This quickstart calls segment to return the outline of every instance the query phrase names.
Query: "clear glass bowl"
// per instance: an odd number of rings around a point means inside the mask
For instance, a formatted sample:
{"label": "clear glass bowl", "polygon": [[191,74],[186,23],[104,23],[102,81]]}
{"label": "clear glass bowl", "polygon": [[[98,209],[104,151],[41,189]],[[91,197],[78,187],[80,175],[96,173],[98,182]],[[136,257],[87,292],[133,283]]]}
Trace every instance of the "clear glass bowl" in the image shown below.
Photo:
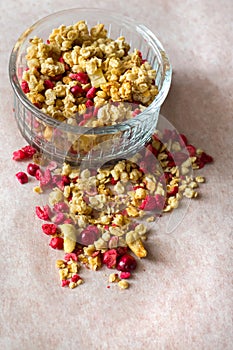
{"label": "clear glass bowl", "polygon": [[[11,53],[9,64],[9,76],[14,92],[15,116],[20,132],[25,139],[47,155],[51,159],[57,160],[59,162],[68,161],[76,165],[85,158],[94,162],[103,159],[107,161],[118,158],[123,158],[135,153],[147,143],[156,127],[161,106],[167,96],[171,83],[172,69],[167,55],[162,45],[153,33],[144,25],[136,23],[131,19],[106,10],[73,8],[52,14],[40,20],[26,30],[17,41]],[[156,78],[155,83],[158,87],[159,92],[152,103],[141,113],[135,117],[112,126],[97,127],[95,128],[74,126],[58,121],[47,115],[33,105],[21,89],[22,74],[27,66],[25,57],[30,38],[37,36],[46,41],[54,28],[58,28],[61,24],[68,25],[73,24],[80,20],[85,20],[89,28],[99,23],[104,23],[110,37],[115,40],[120,36],[124,36],[132,51],[136,48],[142,52],[143,58],[147,60],[156,71]],[[50,128],[49,137],[45,135],[46,126]],[[73,151],[75,145],[76,152]]]}

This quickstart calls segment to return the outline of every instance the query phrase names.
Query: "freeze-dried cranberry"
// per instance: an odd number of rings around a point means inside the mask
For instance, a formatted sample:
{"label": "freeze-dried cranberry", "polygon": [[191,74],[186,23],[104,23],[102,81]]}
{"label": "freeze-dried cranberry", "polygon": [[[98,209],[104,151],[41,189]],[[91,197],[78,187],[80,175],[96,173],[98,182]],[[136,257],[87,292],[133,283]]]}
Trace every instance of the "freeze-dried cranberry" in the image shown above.
{"label": "freeze-dried cranberry", "polygon": [[155,148],[154,148],[152,144],[148,144],[150,145],[147,145],[145,155],[146,159],[147,157],[151,157],[152,153],[155,157],[158,155],[158,150]]}
{"label": "freeze-dried cranberry", "polygon": [[62,222],[65,224],[74,224],[74,221],[70,218],[64,218],[66,219]]}
{"label": "freeze-dried cranberry", "polygon": [[88,84],[89,82],[89,78],[87,74],[83,72],[78,72],[80,73],[73,73],[69,74],[69,76],[71,79],[79,81],[82,84]]}
{"label": "freeze-dried cranberry", "polygon": [[174,186],[169,190],[171,191],[167,192],[167,195],[170,196],[175,196],[178,192],[178,186]]}
{"label": "freeze-dried cranberry", "polygon": [[156,193],[155,197],[157,204],[157,210],[162,210],[164,208],[165,202],[165,197],[161,196],[163,195],[157,194]]}
{"label": "freeze-dried cranberry", "polygon": [[188,155],[188,154],[181,152],[177,152],[173,154],[173,156],[175,164],[179,166],[180,165],[185,161],[187,160],[189,156]]}
{"label": "freeze-dried cranberry", "polygon": [[35,177],[39,182],[43,174],[42,173],[41,169],[37,169],[35,175]]}
{"label": "freeze-dried cranberry", "polygon": [[49,221],[51,216],[51,210],[49,206],[47,205],[46,205],[43,207],[36,206],[36,215],[37,215],[39,219],[46,221]]}
{"label": "freeze-dried cranberry", "polygon": [[144,199],[139,207],[139,209],[147,211],[151,211],[157,208],[157,202],[154,196],[148,195],[147,195],[145,199]]}
{"label": "freeze-dried cranberry", "polygon": [[26,145],[28,146],[24,146],[21,150],[25,153],[27,158],[32,158],[35,153],[36,153],[36,149],[32,146],[30,145]]}
{"label": "freeze-dried cranberry", "polygon": [[[49,169],[45,169],[44,173],[41,174],[39,181],[40,181],[40,185],[41,187],[45,187],[49,185],[52,181],[52,177],[51,172]],[[37,171],[36,174],[38,174]]]}
{"label": "freeze-dried cranberry", "polygon": [[114,268],[116,267],[117,259],[118,254],[117,253],[116,249],[109,249],[111,250],[107,250],[103,255],[103,263],[109,268]]}
{"label": "freeze-dried cranberry", "polygon": [[64,175],[65,176],[57,175],[53,175],[52,177],[52,181],[53,185],[56,185],[59,189],[63,191],[64,190],[64,186],[68,185],[69,183],[70,185],[70,181],[69,177]]}
{"label": "freeze-dried cranberry", "polygon": [[23,80],[21,83],[21,87],[23,91],[25,94],[30,92],[30,91],[27,81]]}
{"label": "freeze-dried cranberry", "polygon": [[116,180],[112,177],[111,176],[110,182],[112,185],[116,185],[119,180]]}
{"label": "freeze-dried cranberry", "polygon": [[86,120],[83,120],[79,122],[78,125],[79,126],[84,126],[86,124]]}
{"label": "freeze-dried cranberry", "polygon": [[200,156],[200,161],[203,162],[204,162],[204,164],[210,163],[213,162],[213,158],[209,155],[204,152],[202,152]]}
{"label": "freeze-dried cranberry", "polygon": [[53,219],[54,224],[58,225],[62,223],[64,223],[65,219],[66,221],[66,216],[62,213],[60,211]]}
{"label": "freeze-dried cranberry", "polygon": [[77,261],[78,260],[77,255],[78,254],[72,253],[66,253],[64,257],[64,260],[68,262],[68,261],[72,259],[73,261]]}
{"label": "freeze-dried cranberry", "polygon": [[58,81],[62,80],[62,74],[60,74],[56,75],[49,78],[54,81]]}
{"label": "freeze-dried cranberry", "polygon": [[123,272],[123,270],[120,274],[120,278],[122,279],[126,279],[130,278],[131,274],[130,272]]}
{"label": "freeze-dried cranberry", "polygon": [[127,253],[128,249],[128,247],[119,247],[115,250],[117,251],[117,255],[120,256],[121,256]]}
{"label": "freeze-dried cranberry", "polygon": [[54,211],[58,213],[61,212],[69,212],[69,206],[64,202],[59,202],[55,204],[53,208]]}
{"label": "freeze-dried cranberry", "polygon": [[21,184],[29,183],[28,182],[28,177],[26,173],[22,172],[18,172],[16,175],[16,177]]}
{"label": "freeze-dried cranberry", "polygon": [[55,235],[57,232],[57,225],[53,224],[43,224],[42,227],[43,232],[47,235]]}
{"label": "freeze-dried cranberry", "polygon": [[44,81],[44,85],[45,89],[53,89],[55,85],[54,82],[50,81],[52,80],[47,79]]}
{"label": "freeze-dried cranberry", "polygon": [[28,174],[35,177],[36,175],[37,169],[38,171],[40,167],[36,164],[32,163],[29,163],[27,167],[27,170]]}
{"label": "freeze-dried cranberry", "polygon": [[71,279],[72,282],[76,282],[82,278],[77,274],[74,274]]}
{"label": "freeze-dried cranberry", "polygon": [[17,161],[25,159],[32,158],[35,153],[36,153],[36,149],[33,147],[29,145],[24,147],[19,150],[13,152],[13,156],[12,159]]}
{"label": "freeze-dried cranberry", "polygon": [[93,115],[92,112],[88,112],[90,113],[85,113],[83,116],[83,118],[85,121],[91,119]]}
{"label": "freeze-dried cranberry", "polygon": [[90,99],[88,99],[85,104],[86,107],[88,108],[94,106],[94,102]]}
{"label": "freeze-dried cranberry", "polygon": [[50,242],[49,245],[51,248],[60,250],[64,248],[63,247],[64,239],[61,237],[53,237]]}
{"label": "freeze-dried cranberry", "polygon": [[95,97],[97,89],[95,87],[91,87],[86,94],[86,98],[91,99],[93,99]]}
{"label": "freeze-dried cranberry", "polygon": [[183,134],[179,134],[179,137],[181,142],[180,142],[182,146],[183,143],[186,147],[188,143],[186,136]]}
{"label": "freeze-dried cranberry", "polygon": [[118,270],[124,272],[130,272],[136,269],[137,263],[134,257],[129,254],[124,254],[119,260],[116,267],[117,269]]}
{"label": "freeze-dried cranberry", "polygon": [[98,113],[99,109],[99,107],[95,107],[93,113],[93,117],[96,117]]}
{"label": "freeze-dried cranberry", "polygon": [[83,90],[81,86],[77,85],[76,85],[72,87],[71,88],[70,90],[73,95],[76,96],[83,93]]}
{"label": "freeze-dried cranberry", "polygon": [[54,161],[50,161],[46,168],[47,169],[51,171],[55,170],[57,168],[58,164]]}
{"label": "freeze-dried cranberry", "polygon": [[61,286],[64,287],[69,286],[70,282],[69,280],[62,280],[61,282]]}
{"label": "freeze-dried cranberry", "polygon": [[138,108],[136,108],[132,113],[133,118],[134,117],[140,114],[141,112],[142,111]]}
{"label": "freeze-dried cranberry", "polygon": [[99,231],[97,227],[93,225],[88,225],[81,233],[81,243],[86,246],[87,246],[94,243],[98,238],[99,236]]}
{"label": "freeze-dried cranberry", "polygon": [[163,209],[165,200],[164,199],[162,195],[156,194],[155,196],[147,195],[145,199],[144,199],[139,207],[139,209],[147,211],[158,210],[156,211]]}
{"label": "freeze-dried cranberry", "polygon": [[13,156],[12,159],[18,161],[25,159],[27,157],[25,153],[21,150],[18,150],[13,152]]}
{"label": "freeze-dried cranberry", "polygon": [[192,145],[187,145],[186,148],[189,153],[190,157],[192,157],[196,155],[196,148]]}

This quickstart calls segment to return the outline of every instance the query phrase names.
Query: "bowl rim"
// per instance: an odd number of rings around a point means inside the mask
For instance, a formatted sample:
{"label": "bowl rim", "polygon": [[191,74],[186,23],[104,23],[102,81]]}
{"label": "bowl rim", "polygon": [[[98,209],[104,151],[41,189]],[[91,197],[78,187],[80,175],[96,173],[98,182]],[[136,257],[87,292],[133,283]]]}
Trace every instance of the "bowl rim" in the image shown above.
{"label": "bowl rim", "polygon": [[[54,128],[64,129],[65,132],[69,132],[77,134],[112,134],[118,131],[128,130],[130,126],[137,124],[144,120],[144,116],[152,110],[159,109],[167,96],[171,85],[172,73],[172,67],[169,58],[160,41],[148,27],[127,16],[106,9],[75,7],[54,12],[41,18],[29,27],[20,35],[13,48],[10,54],[8,69],[10,82],[16,97],[17,97],[27,110],[28,110],[41,121]],[[152,103],[144,109],[141,113],[130,119],[113,125],[97,127],[76,126],[54,119],[33,105],[21,88],[19,80],[16,71],[17,56],[20,49],[21,44],[26,41],[33,30],[48,19],[69,13],[74,11],[85,12],[95,12],[99,14],[107,15],[111,18],[117,19],[127,27],[132,28],[133,25],[138,33],[143,35],[160,57],[163,68],[163,79],[162,86]],[[131,103],[126,101],[124,102]]]}

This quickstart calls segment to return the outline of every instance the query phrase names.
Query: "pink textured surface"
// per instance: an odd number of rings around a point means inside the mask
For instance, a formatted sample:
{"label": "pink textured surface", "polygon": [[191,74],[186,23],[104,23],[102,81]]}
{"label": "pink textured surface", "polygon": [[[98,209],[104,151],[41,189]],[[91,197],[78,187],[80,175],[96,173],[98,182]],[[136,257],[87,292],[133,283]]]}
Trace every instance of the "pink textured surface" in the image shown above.
{"label": "pink textured surface", "polygon": [[161,40],[169,54],[174,70],[172,88],[161,112],[172,122],[179,131],[187,135],[192,143],[204,149],[215,157],[215,163],[199,172],[207,178],[207,183],[201,187],[201,199],[192,202],[181,224],[170,234],[166,233],[167,217],[161,220],[148,240],[149,257],[140,263],[129,290],[121,291],[113,287],[107,289],[106,271],[84,272],[85,284],[72,291],[59,287],[58,275],[54,266],[55,260],[59,255],[48,249],[46,239],[40,232],[40,224],[33,214],[37,199],[32,191],[33,183],[23,186],[16,182],[14,175],[17,171],[23,170],[23,166],[10,160],[12,152],[26,143],[18,133],[12,110],[13,94],[8,80],[7,66],[11,48],[20,34],[36,20],[56,10],[83,5],[76,1],[47,0],[42,2],[9,0],[6,5],[0,3],[1,27],[0,106],[1,110],[0,151],[1,273],[1,299],[0,350],[26,350],[106,349],[197,350],[231,350],[233,345],[232,320],[233,301],[232,282],[233,271],[232,246],[233,227],[232,214],[232,133],[232,74],[233,66],[232,45],[233,2],[229,0],[216,1],[198,0],[194,1],[180,0],[145,0],[138,5],[136,1],[85,1],[85,7],[109,7],[128,15],[149,26]]}

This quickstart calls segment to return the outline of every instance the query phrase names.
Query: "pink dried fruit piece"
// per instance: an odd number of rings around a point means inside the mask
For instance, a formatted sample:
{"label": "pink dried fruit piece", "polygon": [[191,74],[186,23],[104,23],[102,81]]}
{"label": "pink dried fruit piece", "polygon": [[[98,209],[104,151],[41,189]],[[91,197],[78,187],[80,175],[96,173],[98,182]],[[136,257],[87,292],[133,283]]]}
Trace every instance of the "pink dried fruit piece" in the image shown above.
{"label": "pink dried fruit piece", "polygon": [[78,254],[72,253],[66,253],[64,257],[64,260],[67,262],[72,259],[73,261],[77,261],[78,260],[77,255]]}
{"label": "pink dried fruit piece", "polygon": [[64,241],[62,237],[53,237],[50,242],[49,245],[51,248],[61,250],[63,249],[63,245]]}
{"label": "pink dried fruit piece", "polygon": [[137,263],[134,257],[129,254],[124,254],[119,260],[116,267],[117,269],[118,270],[124,272],[130,272],[136,269],[137,265]]}
{"label": "pink dried fruit piece", "polygon": [[97,227],[93,225],[89,225],[88,227],[84,229],[81,233],[81,243],[86,246],[87,246],[94,243],[98,238],[99,236],[99,231]]}
{"label": "pink dried fruit piece", "polygon": [[111,269],[111,268],[115,268],[116,267],[118,254],[116,249],[109,249],[111,250],[107,250],[103,255],[103,262],[107,267]]}
{"label": "pink dried fruit piece", "polygon": [[40,186],[43,187],[47,186],[52,182],[52,178],[51,171],[48,169],[46,169],[43,174],[42,172],[40,175],[39,182],[40,180]]}
{"label": "pink dried fruit piece", "polygon": [[53,208],[54,211],[58,213],[60,212],[64,212],[62,213],[67,212],[65,213],[69,212],[69,206],[64,202],[59,202],[55,204]]}
{"label": "pink dried fruit piece", "polygon": [[21,184],[29,183],[28,182],[28,177],[26,173],[22,172],[18,172],[16,175],[16,177]]}
{"label": "pink dried fruit piece", "polygon": [[64,223],[66,219],[66,217],[63,213],[59,212],[53,219],[54,224],[58,225]]}
{"label": "pink dried fruit piece", "polygon": [[145,199],[144,199],[139,207],[139,209],[146,211],[151,211],[155,210],[160,209],[160,205],[159,204],[158,199],[153,196],[149,195],[147,195]]}

